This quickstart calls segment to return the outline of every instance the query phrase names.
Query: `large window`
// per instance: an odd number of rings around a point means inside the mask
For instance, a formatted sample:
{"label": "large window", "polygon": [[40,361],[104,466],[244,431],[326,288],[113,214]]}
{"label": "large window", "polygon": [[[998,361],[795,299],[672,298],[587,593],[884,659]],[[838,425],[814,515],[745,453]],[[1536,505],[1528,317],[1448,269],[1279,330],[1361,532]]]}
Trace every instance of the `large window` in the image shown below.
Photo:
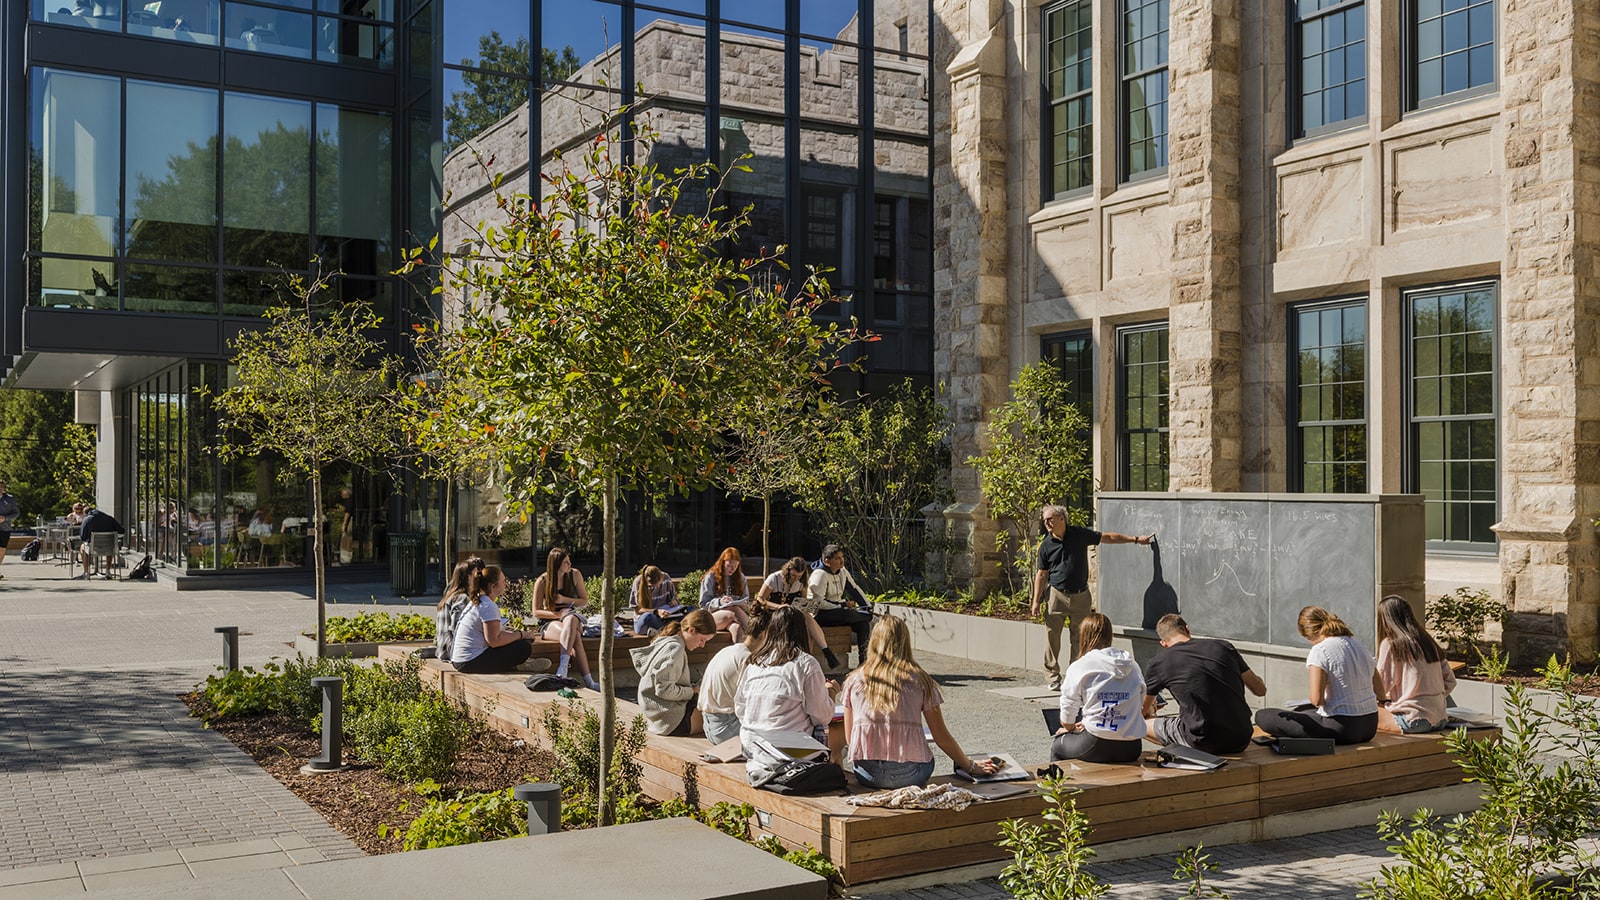
{"label": "large window", "polygon": [[1360,0],[1295,0],[1293,33],[1299,64],[1296,80],[1298,134],[1311,135],[1364,119],[1366,114],[1366,83],[1365,4]]}
{"label": "large window", "polygon": [[1409,475],[1412,481],[1407,489],[1424,494],[1426,509],[1426,536],[1430,542],[1493,545],[1492,526],[1497,519],[1497,452],[1495,320],[1496,291],[1492,283],[1416,292],[1406,296],[1409,330]]}
{"label": "large window", "polygon": [[[1088,330],[1044,336],[1041,343],[1042,358],[1054,364],[1061,375],[1068,383],[1071,401],[1083,415],[1088,426],[1077,435],[1082,443],[1085,459],[1092,459],[1093,427],[1095,414],[1094,393],[1094,366],[1092,336]],[[1092,510],[1093,478],[1081,485],[1076,501],[1079,508]]]}
{"label": "large window", "polygon": [[1121,0],[1121,57],[1119,69],[1121,76],[1120,108],[1122,112],[1122,175],[1125,180],[1166,169],[1168,157],[1168,76],[1169,0]]}
{"label": "large window", "polygon": [[1093,72],[1092,5],[1088,0],[1071,0],[1044,8],[1043,14],[1047,114],[1045,144],[1046,199],[1059,197],[1091,185],[1093,154],[1092,101]]}
{"label": "large window", "polygon": [[1119,485],[1121,489],[1133,491],[1166,491],[1169,483],[1169,394],[1168,325],[1164,324],[1125,329],[1118,333],[1120,380],[1118,400]]}
{"label": "large window", "polygon": [[1293,340],[1296,356],[1292,394],[1296,412],[1294,476],[1298,489],[1310,492],[1363,493],[1367,491],[1367,428],[1365,400],[1366,360],[1366,309],[1364,301],[1351,301],[1299,308],[1293,315]]}
{"label": "large window", "polygon": [[1407,0],[1409,65],[1408,92],[1409,105],[1415,109],[1493,86],[1497,78],[1496,43],[1496,0]]}

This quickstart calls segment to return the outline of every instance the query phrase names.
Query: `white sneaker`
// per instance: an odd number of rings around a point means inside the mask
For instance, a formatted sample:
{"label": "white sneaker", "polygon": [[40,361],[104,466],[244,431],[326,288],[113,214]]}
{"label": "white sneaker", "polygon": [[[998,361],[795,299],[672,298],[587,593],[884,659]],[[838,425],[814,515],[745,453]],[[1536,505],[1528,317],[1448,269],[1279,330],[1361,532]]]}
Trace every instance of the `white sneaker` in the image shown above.
{"label": "white sneaker", "polygon": [[521,664],[517,667],[517,671],[534,674],[548,672],[552,667],[552,663],[548,658],[531,658]]}

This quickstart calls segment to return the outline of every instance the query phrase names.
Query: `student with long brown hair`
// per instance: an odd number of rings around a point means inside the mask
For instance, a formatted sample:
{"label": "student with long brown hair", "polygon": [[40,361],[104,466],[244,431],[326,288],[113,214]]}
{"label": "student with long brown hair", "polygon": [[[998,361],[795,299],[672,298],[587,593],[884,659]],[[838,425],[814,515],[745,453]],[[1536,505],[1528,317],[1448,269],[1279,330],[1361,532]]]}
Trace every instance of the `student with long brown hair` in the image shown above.
{"label": "student with long brown hair", "polygon": [[822,671],[820,663],[808,652],[809,641],[801,613],[792,607],[783,607],[773,611],[738,685],[734,700],[734,710],[743,731],[810,733],[826,744],[826,727],[832,720],[834,708],[830,684]]}
{"label": "student with long brown hair", "polygon": [[736,548],[729,547],[724,549],[717,559],[707,570],[702,580],[699,602],[701,608],[711,612],[720,630],[727,630],[735,642],[749,626],[749,614],[750,596],[746,577],[742,570],[742,556]]}
{"label": "student with long brown hair", "polygon": [[685,612],[676,603],[676,587],[672,579],[655,565],[645,565],[631,583],[628,600],[635,613],[633,629],[637,636],[651,636],[661,631],[671,621],[681,618]]}
{"label": "student with long brown hair", "polygon": [[1378,732],[1407,734],[1432,732],[1442,728],[1448,723],[1447,696],[1454,689],[1456,680],[1443,649],[1418,621],[1410,605],[1400,596],[1388,595],[1379,602],[1377,620],[1378,643],[1375,686],[1378,694]]}
{"label": "student with long brown hair", "polygon": [[546,571],[536,579],[533,589],[533,614],[544,623],[542,632],[560,642],[561,648],[556,674],[568,678],[569,666],[575,664],[585,686],[597,691],[601,688],[592,675],[582,637],[585,619],[581,609],[589,600],[583,575],[572,564],[569,552],[557,546],[548,553]]}
{"label": "student with long brown hair", "polygon": [[477,674],[511,672],[531,656],[534,631],[504,629],[497,601],[507,588],[507,581],[500,567],[493,565],[480,565],[469,570],[465,592],[467,607],[458,620],[451,651],[451,663],[460,672]]}
{"label": "student with long brown hair", "polygon": [[969,759],[946,727],[941,710],[942,696],[936,683],[914,660],[908,628],[900,618],[882,614],[873,627],[866,656],[861,666],[846,679],[843,690],[844,726],[855,775],[862,784],[882,789],[927,785],[935,764],[923,732],[924,720],[936,744],[963,770],[987,775],[995,769],[991,761]]}
{"label": "student with long brown hair", "polygon": [[1271,736],[1330,738],[1338,744],[1354,744],[1369,741],[1376,735],[1379,716],[1372,657],[1346,624],[1335,614],[1319,606],[1307,606],[1301,610],[1297,622],[1299,633],[1313,645],[1306,661],[1309,680],[1309,706],[1295,709],[1265,708],[1255,714],[1255,724]]}
{"label": "student with long brown hair", "polygon": [[1078,623],[1079,655],[1063,674],[1059,702],[1060,724],[1052,743],[1052,760],[1072,759],[1108,763],[1138,761],[1147,727],[1142,712],[1146,684],[1138,664],[1128,651],[1112,647],[1112,624],[1102,613],[1090,612]]}
{"label": "student with long brown hair", "polygon": [[486,565],[481,558],[473,556],[456,564],[436,608],[435,619],[436,630],[435,657],[449,663],[448,654],[454,639],[454,632],[450,630],[452,617],[459,620],[454,611],[455,607],[468,599],[467,591],[469,579],[474,572]]}
{"label": "student with long brown hair", "polygon": [[631,653],[633,664],[640,677],[637,696],[651,734],[673,736],[689,736],[703,733],[702,714],[697,708],[697,689],[692,682],[688,654],[701,649],[718,632],[712,616],[704,610],[694,610],[681,621],[670,622],[646,646],[633,649]]}
{"label": "student with long brown hair", "polygon": [[802,612],[814,652],[822,653],[830,668],[837,668],[841,663],[826,642],[826,638],[815,618],[816,602],[807,598],[809,565],[803,557],[793,557],[784,563],[778,571],[772,573],[766,578],[756,596],[757,607],[770,611],[789,604]]}

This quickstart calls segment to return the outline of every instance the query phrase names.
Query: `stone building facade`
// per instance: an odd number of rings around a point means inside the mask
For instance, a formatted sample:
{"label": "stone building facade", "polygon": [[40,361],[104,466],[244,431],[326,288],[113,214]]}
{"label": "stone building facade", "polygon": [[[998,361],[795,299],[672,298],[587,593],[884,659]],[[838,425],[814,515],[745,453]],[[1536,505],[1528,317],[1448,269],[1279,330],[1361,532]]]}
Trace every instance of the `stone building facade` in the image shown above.
{"label": "stone building facade", "polygon": [[[961,462],[982,449],[981,428],[1019,368],[1042,357],[1060,360],[1093,410],[1095,479],[1100,490],[1421,492],[1427,500],[1429,558],[1455,554],[1498,560],[1503,598],[1514,611],[1503,636],[1516,659],[1537,660],[1555,648],[1593,659],[1600,602],[1600,550],[1591,520],[1600,510],[1600,154],[1600,7],[1585,0],[1064,0],[934,0],[935,377],[951,387],[958,501],[941,518],[970,549],[994,545],[974,473]],[[971,550],[959,573],[983,581],[995,564]]]}

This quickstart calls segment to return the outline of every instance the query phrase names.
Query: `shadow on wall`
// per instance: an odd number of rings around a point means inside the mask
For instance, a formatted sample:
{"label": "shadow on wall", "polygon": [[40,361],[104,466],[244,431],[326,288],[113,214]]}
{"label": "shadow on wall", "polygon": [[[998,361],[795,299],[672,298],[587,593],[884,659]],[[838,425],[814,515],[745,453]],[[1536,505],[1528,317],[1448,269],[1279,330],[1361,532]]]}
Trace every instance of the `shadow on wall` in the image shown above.
{"label": "shadow on wall", "polygon": [[1164,578],[1161,549],[1159,541],[1153,539],[1150,544],[1153,561],[1152,581],[1145,591],[1143,597],[1143,614],[1142,627],[1146,629],[1154,629],[1158,621],[1166,614],[1179,612],[1178,599],[1175,589]]}

